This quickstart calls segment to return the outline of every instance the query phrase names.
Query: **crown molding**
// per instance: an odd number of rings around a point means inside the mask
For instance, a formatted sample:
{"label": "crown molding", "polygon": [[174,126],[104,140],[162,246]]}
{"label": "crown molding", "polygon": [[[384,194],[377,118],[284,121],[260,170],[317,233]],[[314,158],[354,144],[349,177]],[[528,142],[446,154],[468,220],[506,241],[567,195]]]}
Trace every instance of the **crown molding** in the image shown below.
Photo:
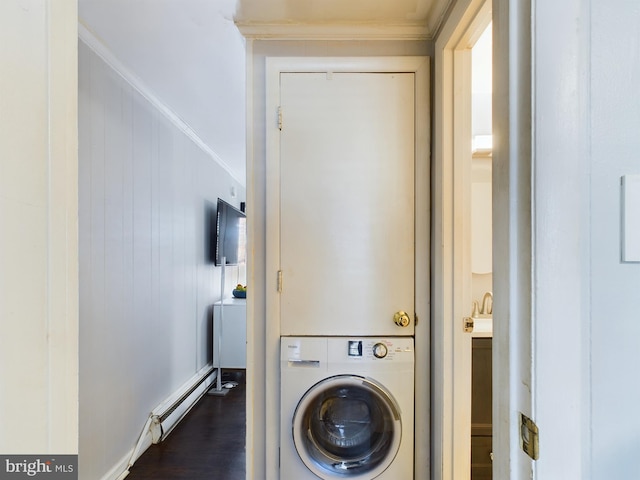
{"label": "crown molding", "polygon": [[333,23],[329,24],[317,23],[279,23],[257,22],[236,22],[236,26],[244,37],[249,39],[272,40],[334,40],[338,41],[353,40],[407,40],[420,41],[431,40],[432,36],[426,25],[419,23],[385,24],[353,23]]}
{"label": "crown molding", "polygon": [[214,151],[203,141],[199,135],[152,91],[143,81],[121,62],[97,35],[91,31],[80,17],[78,23],[78,35],[80,39],[127,83],[143,97],[177,128],[205,153],[209,156],[235,180],[241,185],[246,185],[246,179],[239,178],[232,168]]}

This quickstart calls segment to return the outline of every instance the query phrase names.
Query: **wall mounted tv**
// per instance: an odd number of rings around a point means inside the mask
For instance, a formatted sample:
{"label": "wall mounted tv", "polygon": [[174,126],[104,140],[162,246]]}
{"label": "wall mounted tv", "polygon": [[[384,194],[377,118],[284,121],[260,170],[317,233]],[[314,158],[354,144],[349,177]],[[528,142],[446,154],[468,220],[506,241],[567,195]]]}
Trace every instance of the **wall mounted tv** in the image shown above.
{"label": "wall mounted tv", "polygon": [[220,267],[225,257],[225,265],[238,265],[246,262],[246,214],[218,197],[217,206],[215,237],[215,265]]}

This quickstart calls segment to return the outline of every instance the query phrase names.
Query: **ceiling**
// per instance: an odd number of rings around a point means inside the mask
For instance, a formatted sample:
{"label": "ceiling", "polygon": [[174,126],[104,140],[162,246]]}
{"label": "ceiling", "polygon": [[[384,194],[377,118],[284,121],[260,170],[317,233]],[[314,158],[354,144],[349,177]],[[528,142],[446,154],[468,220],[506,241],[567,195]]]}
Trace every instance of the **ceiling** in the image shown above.
{"label": "ceiling", "polygon": [[78,0],[80,22],[85,30],[111,54],[126,71],[121,73],[137,80],[136,84],[161,102],[191,129],[239,182],[245,184],[246,129],[245,74],[245,37],[325,38],[329,35],[335,38],[432,38],[452,0]]}

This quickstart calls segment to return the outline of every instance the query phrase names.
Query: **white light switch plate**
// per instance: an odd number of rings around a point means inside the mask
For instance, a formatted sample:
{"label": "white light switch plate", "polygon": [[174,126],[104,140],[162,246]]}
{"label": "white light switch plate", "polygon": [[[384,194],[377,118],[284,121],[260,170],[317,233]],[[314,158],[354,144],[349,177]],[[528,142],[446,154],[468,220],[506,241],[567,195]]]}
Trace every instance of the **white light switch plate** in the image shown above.
{"label": "white light switch plate", "polygon": [[640,262],[640,175],[624,175],[622,178],[622,213],[623,217],[622,226],[622,262]]}

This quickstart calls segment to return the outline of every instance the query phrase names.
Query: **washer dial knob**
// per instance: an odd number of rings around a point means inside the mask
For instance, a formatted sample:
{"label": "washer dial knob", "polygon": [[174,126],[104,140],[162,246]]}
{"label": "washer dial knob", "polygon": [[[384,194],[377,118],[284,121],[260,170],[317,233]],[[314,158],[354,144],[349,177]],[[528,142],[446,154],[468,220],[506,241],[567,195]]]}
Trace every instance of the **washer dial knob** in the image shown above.
{"label": "washer dial knob", "polygon": [[386,345],[382,343],[376,343],[373,347],[373,353],[376,358],[383,358],[387,356],[388,350]]}

